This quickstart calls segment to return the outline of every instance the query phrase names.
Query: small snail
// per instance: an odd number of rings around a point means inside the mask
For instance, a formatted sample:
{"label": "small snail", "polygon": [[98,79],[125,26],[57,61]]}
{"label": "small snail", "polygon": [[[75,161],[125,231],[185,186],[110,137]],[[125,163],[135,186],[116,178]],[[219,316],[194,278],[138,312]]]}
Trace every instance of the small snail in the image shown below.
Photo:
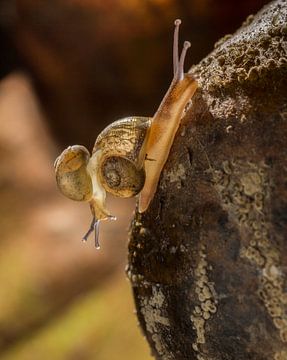
{"label": "small snail", "polygon": [[190,73],[184,74],[184,63],[187,50],[190,46],[189,42],[185,42],[179,58],[178,51],[178,43],[179,27],[181,22],[178,18],[175,23],[173,50],[173,58],[174,76],[171,84],[153,118],[133,116],[118,120],[111,124],[102,131],[96,140],[91,156],[85,147],[78,145],[68,147],[55,161],[55,169],[57,185],[62,193],[72,200],[89,202],[93,218],[91,225],[83,240],[87,240],[91,232],[95,231],[95,244],[99,249],[98,233],[100,220],[115,219],[105,207],[106,192],[121,197],[132,197],[139,194],[139,212],[146,211],[155,193],[162,169],[167,159],[185,107],[197,88],[197,83]]}

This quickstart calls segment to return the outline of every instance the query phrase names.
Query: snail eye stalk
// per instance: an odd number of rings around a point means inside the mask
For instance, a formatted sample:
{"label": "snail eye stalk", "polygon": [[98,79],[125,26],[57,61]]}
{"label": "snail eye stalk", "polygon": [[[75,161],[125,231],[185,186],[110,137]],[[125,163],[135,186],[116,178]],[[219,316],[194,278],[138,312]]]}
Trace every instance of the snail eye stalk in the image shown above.
{"label": "snail eye stalk", "polygon": [[[97,219],[94,215],[89,229],[82,239],[83,242],[87,242],[89,237],[92,232],[94,232],[95,236],[95,245],[96,249],[100,249],[99,236],[99,231],[100,221],[104,219]],[[108,215],[107,219],[112,220],[117,220],[116,216]]]}
{"label": "snail eye stalk", "polygon": [[89,230],[87,232],[84,236],[82,240],[85,242],[89,239],[88,238],[93,231],[95,234],[95,245],[96,249],[100,249],[99,238],[99,226],[100,220],[97,220],[95,216],[94,216],[91,223]]}

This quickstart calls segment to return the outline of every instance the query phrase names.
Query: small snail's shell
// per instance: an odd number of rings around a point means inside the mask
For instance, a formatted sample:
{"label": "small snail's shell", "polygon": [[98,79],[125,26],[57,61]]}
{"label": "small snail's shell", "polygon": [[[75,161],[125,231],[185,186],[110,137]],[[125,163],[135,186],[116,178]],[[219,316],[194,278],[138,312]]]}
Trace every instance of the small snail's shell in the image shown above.
{"label": "small snail's shell", "polygon": [[90,156],[88,150],[84,147],[79,145],[75,145],[67,148],[56,160],[55,165],[56,178],[57,184],[61,192],[67,197],[73,200],[80,201],[87,201],[91,199],[93,193],[93,189],[92,182],[91,178],[87,171],[87,164],[89,160]]}
{"label": "small snail's shell", "polygon": [[151,119],[146,117],[129,117],[114,122],[104,130],[97,138],[93,151],[93,155],[99,152],[102,154],[98,157],[97,171],[101,184],[107,192],[111,193],[116,196],[125,197],[131,197],[139,193],[144,186],[145,178],[145,174],[143,166],[146,154],[145,147],[150,125]]}
{"label": "small snail's shell", "polygon": [[102,184],[106,191],[111,193],[114,195],[122,197],[130,197],[134,196],[140,192],[144,185],[145,179],[145,172],[143,168],[137,168],[133,162],[123,157],[111,156],[104,160],[101,166],[100,176],[102,180]]}

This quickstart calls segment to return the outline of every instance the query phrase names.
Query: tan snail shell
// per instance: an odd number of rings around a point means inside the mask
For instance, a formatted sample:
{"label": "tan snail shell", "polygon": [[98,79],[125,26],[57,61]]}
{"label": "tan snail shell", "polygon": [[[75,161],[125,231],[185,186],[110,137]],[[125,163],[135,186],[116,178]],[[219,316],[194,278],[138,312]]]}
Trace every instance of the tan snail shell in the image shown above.
{"label": "tan snail shell", "polygon": [[190,42],[185,42],[179,58],[178,51],[178,39],[180,20],[176,20],[175,25],[173,49],[174,77],[168,90],[153,118],[143,117],[129,117],[116,121],[103,130],[96,140],[91,157],[85,147],[77,145],[67,148],[57,159],[55,163],[56,179],[59,188],[64,195],[73,200],[89,202],[93,216],[93,220],[89,230],[84,237],[86,241],[91,232],[95,230],[96,245],[98,246],[98,225],[100,220],[113,218],[105,206],[106,191],[116,196],[123,197],[131,197],[140,193],[139,205],[138,210],[143,213],[148,207],[155,193],[161,172],[166,161],[182,116],[185,107],[197,89],[197,82],[190,73],[184,74],[184,62],[187,50],[190,46]]}
{"label": "tan snail shell", "polygon": [[[145,179],[144,163],[146,152],[146,145],[151,119],[144,117],[128,117],[114,122],[101,132],[96,141],[93,151],[93,155],[97,156],[98,161],[94,170],[98,172],[99,181],[107,192],[120,197],[131,197],[137,195],[142,189],[144,185]],[[95,155],[99,152],[99,156]]]}
{"label": "tan snail shell", "polygon": [[93,187],[91,178],[87,172],[87,165],[90,159],[90,155],[87,149],[83,146],[77,145],[68,147],[55,161],[56,175],[56,180],[59,188],[64,195],[69,198],[76,201],[89,201],[93,194]]}

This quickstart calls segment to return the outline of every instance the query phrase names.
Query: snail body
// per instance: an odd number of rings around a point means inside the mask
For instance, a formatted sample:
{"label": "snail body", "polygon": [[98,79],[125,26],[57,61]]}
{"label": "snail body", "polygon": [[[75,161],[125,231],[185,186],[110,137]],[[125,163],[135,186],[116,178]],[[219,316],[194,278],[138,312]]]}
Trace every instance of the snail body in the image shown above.
{"label": "snail body", "polygon": [[174,77],[168,90],[153,118],[134,116],[115,121],[101,132],[97,138],[91,156],[85,147],[78,145],[69,147],[57,158],[55,163],[56,181],[61,192],[72,200],[89,202],[93,216],[92,222],[89,230],[83,239],[86,241],[91,232],[95,231],[96,246],[99,247],[98,238],[98,229],[99,221],[114,218],[105,207],[106,192],[121,197],[130,197],[140,194],[138,210],[142,213],[147,209],[155,193],[162,169],[166,161],[186,105],[197,89],[197,82],[190,73],[184,74],[184,63],[186,52],[191,44],[186,41],[179,59],[178,52],[178,37],[180,20],[176,20],[175,25],[173,54],[174,66]]}

